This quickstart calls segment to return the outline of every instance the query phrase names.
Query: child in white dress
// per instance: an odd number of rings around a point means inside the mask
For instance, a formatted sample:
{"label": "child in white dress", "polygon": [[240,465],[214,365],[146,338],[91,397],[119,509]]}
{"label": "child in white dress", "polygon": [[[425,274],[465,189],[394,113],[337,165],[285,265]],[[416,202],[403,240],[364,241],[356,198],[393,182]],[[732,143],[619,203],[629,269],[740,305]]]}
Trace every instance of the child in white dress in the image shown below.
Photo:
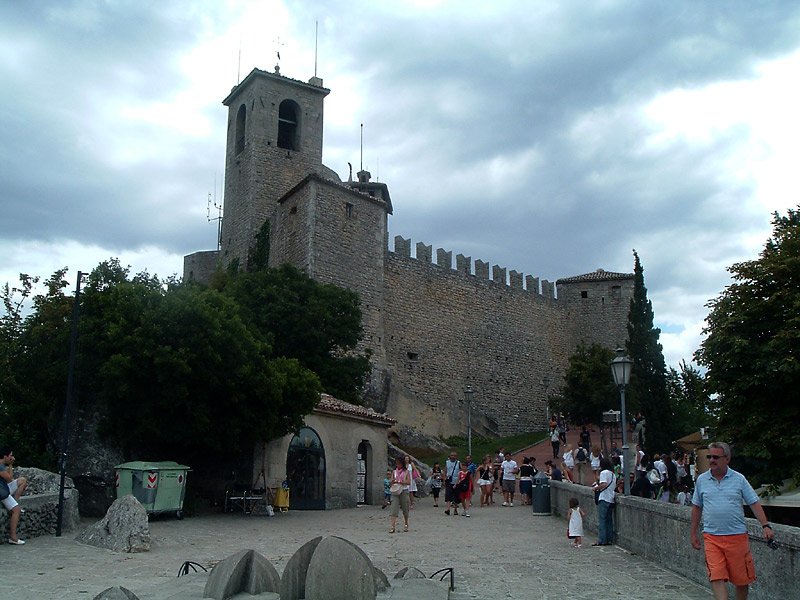
{"label": "child in white dress", "polygon": [[568,527],[568,538],[573,541],[573,548],[581,548],[581,545],[583,533],[583,519],[586,515],[584,511],[579,507],[578,499],[573,497],[569,501],[569,507],[568,518],[569,522]]}

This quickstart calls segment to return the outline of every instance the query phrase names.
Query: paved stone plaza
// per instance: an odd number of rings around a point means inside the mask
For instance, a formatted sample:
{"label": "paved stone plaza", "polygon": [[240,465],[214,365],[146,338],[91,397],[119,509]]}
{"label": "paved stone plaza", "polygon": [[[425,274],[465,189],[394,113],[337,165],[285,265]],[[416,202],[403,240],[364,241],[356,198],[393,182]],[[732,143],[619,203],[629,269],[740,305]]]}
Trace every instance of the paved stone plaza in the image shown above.
{"label": "paved stone plaza", "polygon": [[[646,599],[709,599],[711,591],[616,547],[591,548],[593,536],[585,540],[583,549],[571,549],[565,536],[566,522],[556,517],[535,517],[528,506],[473,508],[470,518],[447,516],[428,499],[421,500],[411,513],[411,532],[389,535],[389,511],[370,506],[347,510],[291,512],[268,517],[233,514],[212,514],[179,520],[158,518],[151,522],[152,551],[139,554],[117,553],[75,543],[75,534],[30,539],[25,546],[0,545],[4,589],[20,599],[90,598],[111,585],[124,585],[144,600],[159,600],[175,590],[177,569],[186,559],[210,566],[241,549],[255,549],[269,559],[280,573],[297,548],[317,535],[337,535],[357,543],[390,578],[403,566],[416,566],[428,574],[445,567],[455,567],[455,600],[478,599],[588,599],[607,598]],[[684,552],[694,553],[687,541]],[[702,561],[702,554],[696,553],[696,560]]]}

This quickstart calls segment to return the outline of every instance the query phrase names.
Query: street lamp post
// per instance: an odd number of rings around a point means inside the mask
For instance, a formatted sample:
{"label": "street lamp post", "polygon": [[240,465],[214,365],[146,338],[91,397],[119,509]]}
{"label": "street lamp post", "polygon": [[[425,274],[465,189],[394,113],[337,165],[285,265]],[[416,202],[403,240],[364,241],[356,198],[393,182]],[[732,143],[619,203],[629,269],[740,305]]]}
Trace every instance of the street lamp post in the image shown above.
{"label": "street lamp post", "polygon": [[78,330],[78,323],[80,311],[80,291],[83,273],[78,270],[75,295],[73,302],[71,324],[66,397],[62,421],[63,433],[63,438],[59,463],[60,482],[59,487],[59,499],[57,508],[56,537],[60,537],[62,532],[63,514],[65,499],[65,482],[69,440],[70,420],[70,414],[74,390],[74,375],[77,352]]}
{"label": "street lamp post", "polygon": [[545,403],[546,415],[546,419],[545,428],[549,427],[550,416],[549,411],[549,406],[548,391],[550,384],[550,379],[546,374],[541,380],[541,384],[544,389]]}
{"label": "street lamp post", "polygon": [[468,453],[471,457],[472,453],[472,438],[471,415],[471,407],[472,399],[474,392],[471,385],[467,385],[464,391],[464,396],[468,411]]}
{"label": "street lamp post", "polygon": [[627,425],[625,399],[625,388],[629,383],[633,362],[630,358],[626,356],[622,348],[617,348],[616,352],[617,356],[611,361],[611,368],[615,384],[618,386],[621,404],[621,414],[623,462],[624,494],[630,495],[630,463],[629,450],[627,438]]}

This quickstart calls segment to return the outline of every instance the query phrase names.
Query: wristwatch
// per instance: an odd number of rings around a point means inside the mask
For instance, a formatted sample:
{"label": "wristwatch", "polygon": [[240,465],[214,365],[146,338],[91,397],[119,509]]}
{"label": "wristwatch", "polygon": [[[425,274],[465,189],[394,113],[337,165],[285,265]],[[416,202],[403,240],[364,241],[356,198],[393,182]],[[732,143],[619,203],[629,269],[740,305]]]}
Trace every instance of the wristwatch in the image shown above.
{"label": "wristwatch", "polygon": [[768,523],[766,523],[762,525],[762,528],[768,528],[772,529],[771,525]]}

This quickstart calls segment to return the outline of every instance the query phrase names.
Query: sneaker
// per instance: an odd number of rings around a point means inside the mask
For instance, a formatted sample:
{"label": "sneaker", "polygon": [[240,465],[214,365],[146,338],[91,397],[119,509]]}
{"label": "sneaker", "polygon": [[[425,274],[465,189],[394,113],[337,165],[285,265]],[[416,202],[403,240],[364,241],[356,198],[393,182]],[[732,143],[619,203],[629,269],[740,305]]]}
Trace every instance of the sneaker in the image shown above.
{"label": "sneaker", "polygon": [[470,517],[470,514],[466,513],[464,513],[464,517]]}
{"label": "sneaker", "polygon": [[580,544],[578,544],[574,547],[577,548],[582,548],[582,545]]}
{"label": "sneaker", "polygon": [[444,512],[445,514],[449,516],[450,514],[450,510],[448,509],[447,508]]}
{"label": "sneaker", "polygon": [[24,545],[25,543],[25,541],[21,539],[13,540],[14,539],[9,539],[8,542],[9,544],[16,545]]}
{"label": "sneaker", "polygon": [[502,506],[506,507],[507,505],[508,507],[508,503],[507,502],[503,502]]}
{"label": "sneaker", "polygon": [[510,502],[508,506],[511,507],[512,507],[514,506],[512,501],[511,504]]}

